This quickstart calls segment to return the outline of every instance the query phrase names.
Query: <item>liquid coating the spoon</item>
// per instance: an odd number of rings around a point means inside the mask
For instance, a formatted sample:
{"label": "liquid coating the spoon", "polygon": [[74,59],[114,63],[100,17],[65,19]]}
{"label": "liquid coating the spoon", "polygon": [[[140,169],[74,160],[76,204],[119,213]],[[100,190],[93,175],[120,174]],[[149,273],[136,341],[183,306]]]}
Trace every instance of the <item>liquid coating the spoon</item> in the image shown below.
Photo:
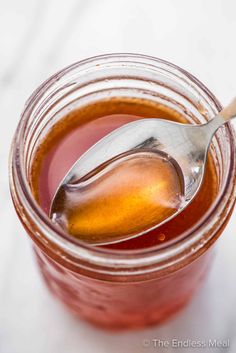
{"label": "liquid coating the spoon", "polygon": [[[51,209],[51,216],[56,222],[58,219],[58,204],[59,196],[63,190],[80,190],[87,175],[104,163],[120,154],[127,153],[136,153],[141,152],[145,149],[152,151],[162,151],[169,155],[177,162],[181,169],[183,174],[184,186],[183,194],[186,206],[192,200],[200,186],[204,171],[207,151],[212,137],[218,128],[228,120],[232,118],[236,115],[235,101],[224,109],[213,119],[207,124],[194,126],[175,123],[157,119],[151,119],[139,120],[125,125],[103,138],[82,156],[78,160],[66,176],[60,185],[54,197]],[[122,232],[116,223],[112,233],[110,228],[103,226],[108,224],[111,217],[108,212],[106,222],[102,222],[104,231],[97,229],[95,223],[94,228],[90,227],[91,223],[94,218],[92,213],[83,213],[83,218],[78,219],[77,237],[94,244],[105,244],[112,243],[140,235],[163,222],[178,214],[181,209],[177,207],[173,213],[166,214],[164,220],[157,217],[154,225],[147,220],[147,224],[141,223],[141,228],[134,228],[130,227],[131,232]],[[77,199],[78,195],[69,193],[71,198]],[[94,235],[96,230],[100,235],[99,239]],[[133,222],[132,217],[128,217],[127,222]],[[85,229],[88,234],[87,238],[83,236]],[[70,210],[70,215],[72,215],[73,206]],[[70,229],[66,228],[69,232],[73,233]],[[108,206],[107,210],[113,211]],[[112,237],[108,236],[111,231]],[[69,218],[63,220],[68,222]],[[76,218],[74,216],[73,225]],[[98,211],[102,210],[101,206]],[[103,207],[103,211],[107,212]],[[130,212],[127,216],[131,216]]]}

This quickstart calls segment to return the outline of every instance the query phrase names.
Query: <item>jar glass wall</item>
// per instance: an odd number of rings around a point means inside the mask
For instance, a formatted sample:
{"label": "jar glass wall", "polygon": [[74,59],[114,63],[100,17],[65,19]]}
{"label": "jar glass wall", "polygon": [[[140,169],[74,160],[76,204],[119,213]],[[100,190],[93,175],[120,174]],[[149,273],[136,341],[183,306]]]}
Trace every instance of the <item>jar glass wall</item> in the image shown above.
{"label": "jar glass wall", "polygon": [[233,130],[229,124],[218,131],[211,145],[211,152],[216,168],[219,189],[217,197],[211,207],[198,222],[179,237],[161,246],[137,250],[119,251],[90,246],[70,237],[53,224],[34,199],[29,180],[30,171],[37,148],[53,126],[70,111],[105,98],[123,97],[148,100],[162,104],[176,111],[192,124],[203,123],[214,117],[221,107],[217,100],[206,87],[190,74],[174,65],[159,59],[140,55],[124,54],[115,54],[92,58],[72,65],[56,74],[40,86],[27,101],[12,144],[10,171],[10,184],[13,201],[19,217],[32,241],[39,267],[50,290],[75,314],[99,325],[118,328],[138,327],[156,323],[167,318],[185,305],[202,282],[210,265],[212,256],[212,245],[222,232],[231,214],[235,199],[235,146]]}

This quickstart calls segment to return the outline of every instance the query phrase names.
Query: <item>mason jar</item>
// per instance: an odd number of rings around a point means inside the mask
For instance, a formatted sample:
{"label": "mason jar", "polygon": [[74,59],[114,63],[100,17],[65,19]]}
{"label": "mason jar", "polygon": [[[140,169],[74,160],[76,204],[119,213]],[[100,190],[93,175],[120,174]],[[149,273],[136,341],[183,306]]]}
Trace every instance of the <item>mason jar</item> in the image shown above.
{"label": "mason jar", "polygon": [[37,147],[50,130],[63,116],[64,109],[72,109],[109,97],[124,97],[145,99],[170,105],[185,117],[190,124],[204,123],[213,118],[222,108],[219,102],[205,86],[188,72],[166,61],[148,56],[131,54],[112,54],[92,58],[78,62],[53,75],[36,90],[27,101],[13,140],[10,159],[10,185],[12,197],[17,214],[31,240],[39,269],[46,284],[53,295],[58,299],[74,314],[100,326],[119,329],[141,327],[158,323],[168,318],[186,305],[205,279],[212,260],[213,248],[216,240],[222,233],[232,212],[235,200],[235,141],[233,129],[229,123],[218,130],[211,144],[211,152],[217,174],[218,194],[210,208],[198,222],[178,237],[159,246],[136,250],[120,251],[89,245],[71,237],[52,223],[48,216],[40,207],[34,198],[30,185],[29,176]]}

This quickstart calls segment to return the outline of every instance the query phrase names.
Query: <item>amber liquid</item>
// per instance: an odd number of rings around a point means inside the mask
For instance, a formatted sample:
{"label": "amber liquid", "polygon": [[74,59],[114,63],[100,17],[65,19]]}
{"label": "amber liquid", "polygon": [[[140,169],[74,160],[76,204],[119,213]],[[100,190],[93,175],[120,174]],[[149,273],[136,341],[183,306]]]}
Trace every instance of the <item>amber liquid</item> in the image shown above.
{"label": "amber liquid", "polygon": [[[126,123],[139,119],[157,117],[180,122],[186,122],[182,116],[175,111],[149,101],[117,98],[98,102],[72,112],[67,115],[52,128],[37,150],[31,172],[31,183],[34,194],[41,207],[48,213],[53,196],[60,182],[73,164],[88,148],[108,133]],[[144,189],[153,190],[154,182],[158,176],[156,167],[160,161],[156,160],[145,167],[139,162],[128,164],[119,165],[119,175],[120,187],[113,189],[113,185],[117,183],[116,177],[117,173],[113,173],[112,178],[103,180],[96,189],[95,197],[93,190],[84,198],[78,198],[76,205],[77,213],[73,211],[75,208],[73,203],[69,205],[70,209],[67,226],[68,232],[74,236],[80,233],[87,237],[93,237],[97,238],[102,235],[114,233],[127,234],[144,229],[152,223],[170,215],[174,208],[158,209],[160,202],[158,204],[150,203],[150,192],[148,197],[139,197],[138,202],[136,195],[144,195]],[[194,200],[180,215],[151,231],[139,237],[108,246],[117,249],[137,249],[161,244],[179,236],[195,224],[204,214],[208,209],[216,196],[218,188],[215,168],[212,159],[209,155],[205,176],[201,189]],[[162,195],[161,200],[169,195],[166,191],[173,190],[176,194],[180,193],[179,185],[171,173],[167,162],[166,170],[162,169],[163,173],[159,175],[169,182]],[[136,174],[136,184],[131,182]],[[142,176],[145,172],[145,183]],[[152,201],[154,195],[152,190]],[[116,190],[115,194],[111,191]]]}
{"label": "amber liquid", "polygon": [[50,215],[53,221],[71,235],[92,244],[101,244],[124,240],[131,236],[137,236],[155,227],[176,213],[181,208],[183,197],[182,176],[177,164],[164,154],[147,150],[138,151],[116,157],[95,169],[79,180],[62,186],[53,202]]}

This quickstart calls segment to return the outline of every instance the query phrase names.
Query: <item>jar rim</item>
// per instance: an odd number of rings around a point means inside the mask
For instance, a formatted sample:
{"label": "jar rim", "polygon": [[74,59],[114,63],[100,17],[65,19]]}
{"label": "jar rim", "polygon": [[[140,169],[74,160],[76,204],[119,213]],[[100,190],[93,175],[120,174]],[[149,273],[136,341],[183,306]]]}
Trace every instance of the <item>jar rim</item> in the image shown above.
{"label": "jar rim", "polygon": [[126,59],[130,61],[135,60],[151,62],[155,64],[162,64],[179,72],[200,88],[214,104],[217,110],[221,110],[222,106],[217,99],[209,90],[209,89],[190,73],[174,64],[159,58],[140,54],[119,53],[96,56],[80,61],[66,67],[52,76],[38,87],[29,98],[26,103],[17,128],[12,145],[10,159],[10,186],[13,199],[18,202],[25,208],[33,221],[39,229],[43,229],[43,233],[60,247],[65,248],[74,256],[106,266],[110,266],[115,263],[119,266],[127,265],[132,267],[137,265],[137,259],[143,265],[160,262],[170,256],[174,256],[182,251],[186,250],[186,240],[190,240],[188,247],[200,238],[199,234],[206,224],[220,209],[226,195],[232,195],[234,187],[234,175],[236,163],[234,131],[230,124],[227,124],[226,131],[229,138],[230,148],[230,166],[226,182],[223,189],[211,206],[209,210],[194,226],[183,233],[181,237],[162,245],[144,249],[120,251],[116,250],[92,246],[83,242],[68,236],[65,232],[54,225],[49,218],[39,206],[33,196],[23,169],[22,156],[22,139],[24,135],[29,117],[32,112],[32,106],[39,100],[41,95],[56,81],[76,68],[85,66],[89,64],[96,65],[104,60],[115,59],[122,60]]}

